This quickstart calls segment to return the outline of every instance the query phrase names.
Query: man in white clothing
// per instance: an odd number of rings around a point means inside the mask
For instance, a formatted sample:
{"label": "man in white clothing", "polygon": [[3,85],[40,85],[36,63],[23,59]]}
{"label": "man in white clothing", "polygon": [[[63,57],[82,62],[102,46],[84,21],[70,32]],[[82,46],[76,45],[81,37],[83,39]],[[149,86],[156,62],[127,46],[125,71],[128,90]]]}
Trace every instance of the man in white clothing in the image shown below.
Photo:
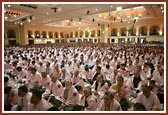
{"label": "man in white clothing", "polygon": [[100,111],[122,111],[121,107],[118,101],[114,99],[114,97],[112,93],[110,92],[105,92],[103,99],[101,101],[98,105],[97,110]]}
{"label": "man in white clothing", "polygon": [[85,100],[86,98],[85,103],[85,109],[83,110],[88,111],[95,111],[97,108],[97,104],[98,106],[99,101],[98,97],[93,94],[90,87],[86,87],[84,90]]}
{"label": "man in white clothing", "polygon": [[18,100],[18,104],[13,106],[11,110],[14,111],[27,111],[28,109],[28,103],[29,103],[31,99],[31,95],[32,95],[29,91],[28,93],[28,89],[26,85],[23,85],[19,87],[18,90],[18,97],[19,95]]}
{"label": "man in white clothing", "polygon": [[46,111],[53,106],[53,105],[44,99],[43,100],[42,95],[45,91],[45,89],[43,88],[42,88],[37,87],[33,88],[31,99],[31,103],[29,103],[28,110],[31,111]]}
{"label": "man in white clothing", "polygon": [[150,91],[150,87],[146,85],[145,84],[142,88],[142,92],[139,93],[137,97],[136,102],[140,103],[144,105],[147,111],[154,111],[152,110],[156,111],[161,110],[161,108],[159,100],[156,94]]}

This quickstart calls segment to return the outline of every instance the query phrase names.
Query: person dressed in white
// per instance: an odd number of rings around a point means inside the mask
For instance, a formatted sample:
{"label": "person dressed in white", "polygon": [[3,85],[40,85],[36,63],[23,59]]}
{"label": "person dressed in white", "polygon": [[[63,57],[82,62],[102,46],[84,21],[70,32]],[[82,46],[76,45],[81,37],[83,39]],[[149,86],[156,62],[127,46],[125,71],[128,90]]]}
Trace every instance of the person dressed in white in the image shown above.
{"label": "person dressed in white", "polygon": [[80,84],[83,88],[84,86],[84,81],[81,75],[80,76],[80,72],[77,70],[75,70],[74,74],[72,80],[73,78],[73,84],[75,85],[79,85]]}
{"label": "person dressed in white", "polygon": [[142,92],[141,92],[137,95],[136,102],[139,103],[143,104],[145,107],[147,111],[156,111],[161,110],[161,107],[160,102],[156,94],[152,92],[151,91],[149,86],[145,85],[142,87]]}
{"label": "person dressed in white", "polygon": [[61,93],[62,95],[63,88],[62,83],[58,80],[58,76],[54,73],[52,74],[51,75],[51,79],[52,83],[51,83],[49,88],[52,94],[54,94],[56,96],[60,95]]}
{"label": "person dressed in white", "polygon": [[94,92],[95,95],[99,97],[99,99],[101,99],[106,91],[108,91],[109,87],[108,88],[108,83],[104,81],[103,76],[104,75],[100,74],[97,76],[97,80],[95,81],[94,82],[92,86],[91,87],[93,88]]}
{"label": "person dressed in white", "polygon": [[51,82],[51,78],[50,78],[48,74],[47,76],[47,72],[41,72],[42,79],[41,84],[43,87],[48,88],[49,88],[49,86]]}
{"label": "person dressed in white", "polygon": [[111,68],[109,64],[106,64],[106,67],[103,68],[103,71],[105,78],[103,78],[111,83],[115,82],[114,81],[114,69],[113,71],[112,66]]}
{"label": "person dressed in white", "polygon": [[90,87],[86,87],[84,90],[85,100],[85,109],[83,110],[88,111],[95,111],[97,108],[97,104],[98,106],[99,101],[98,97],[93,94]]}
{"label": "person dressed in white", "polygon": [[31,99],[31,95],[32,95],[29,91],[28,93],[28,89],[26,85],[23,85],[19,87],[18,90],[18,94],[19,98],[18,96],[18,101],[17,105],[14,105],[11,110],[14,111],[27,111],[28,109],[28,103],[29,103]]}
{"label": "person dressed in white", "polygon": [[130,87],[131,90],[141,90],[141,85],[143,84],[142,80],[143,82],[143,77],[140,75],[141,71],[141,66],[137,66],[134,71],[133,75],[129,77],[126,83],[127,86]]}
{"label": "person dressed in white", "polygon": [[31,99],[31,103],[29,103],[28,110],[31,111],[46,111],[53,106],[53,105],[44,99],[42,98],[42,94],[46,91],[42,88],[36,87],[34,88],[33,89]]}
{"label": "person dressed in white", "polygon": [[62,103],[59,108],[59,110],[70,111],[74,111],[76,106],[78,105],[79,95],[78,91],[76,89],[72,84],[72,81],[69,79],[68,78],[65,82],[65,87],[61,96],[56,96],[56,100],[57,99],[62,102]]}
{"label": "person dressed in white", "polygon": [[115,100],[113,94],[110,92],[105,92],[103,99],[101,101],[98,105],[97,110],[100,111],[122,111],[122,109],[118,101]]}
{"label": "person dressed in white", "polygon": [[30,87],[39,86],[41,85],[41,76],[40,75],[36,73],[36,68],[31,68],[31,73],[28,79],[28,85],[29,83]]}

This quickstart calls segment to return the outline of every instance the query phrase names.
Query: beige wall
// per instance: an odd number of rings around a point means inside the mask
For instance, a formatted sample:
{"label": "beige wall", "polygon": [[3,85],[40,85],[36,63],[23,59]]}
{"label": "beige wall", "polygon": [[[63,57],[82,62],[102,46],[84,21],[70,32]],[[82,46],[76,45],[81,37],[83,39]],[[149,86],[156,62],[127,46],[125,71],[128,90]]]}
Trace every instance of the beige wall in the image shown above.
{"label": "beige wall", "polygon": [[[62,32],[65,34],[70,34],[70,32],[76,33],[74,32],[78,31],[78,37],[72,39],[76,39],[76,42],[79,39],[88,39],[88,42],[90,37],[85,38],[83,35],[83,37],[79,37],[79,35],[80,31],[84,31],[85,34],[86,29],[93,29],[93,27],[96,31],[100,29],[101,29],[102,32],[105,31],[105,33],[102,37],[101,35],[101,42],[103,43],[107,43],[107,38],[114,38],[116,43],[118,43],[118,39],[120,36],[115,37],[111,37],[111,29],[115,28],[115,29],[119,31],[122,28],[130,28],[133,24],[133,22],[129,23],[131,24],[126,23],[116,22],[109,25],[111,26],[107,28],[107,24],[103,24],[104,26],[105,27],[99,26],[96,23],[92,26],[88,27],[74,28],[64,28],[52,27],[44,26],[26,25],[19,26],[13,25],[9,25],[5,24],[5,32],[9,29],[14,29],[16,33],[16,41],[22,45],[27,45],[28,43],[28,39],[27,34],[28,30],[31,30],[34,35],[36,30],[37,30],[41,32],[44,31],[49,32],[53,32],[53,36],[54,36],[54,32],[58,32],[58,33]],[[147,19],[139,20],[139,21],[135,23],[136,32],[138,32],[139,28],[143,26],[147,27],[148,28],[152,27],[154,25],[158,25],[156,26],[160,27],[160,30],[164,30],[162,28],[164,28],[163,19],[163,17],[159,17],[155,18]],[[164,36],[162,35],[160,36],[147,36],[147,41],[158,41],[164,42]],[[38,40],[34,39],[34,43],[37,44],[45,44],[49,40],[52,42],[50,43],[55,43],[55,40],[59,38],[57,38],[49,39],[51,38],[49,38],[45,40],[42,37],[41,40]],[[8,43],[8,38],[5,38],[4,42],[6,46]],[[117,33],[118,36],[118,34],[120,35],[122,33]],[[60,42],[62,38],[60,38],[59,37]],[[107,29],[109,30],[104,30]],[[97,38],[99,37],[94,37]],[[65,38],[67,39],[69,38]],[[70,40],[66,40],[68,41]],[[138,39],[138,36],[137,37]]]}
{"label": "beige wall", "polygon": [[164,42],[166,38],[163,37],[165,36],[147,36],[146,39],[147,37],[147,41],[159,41]]}

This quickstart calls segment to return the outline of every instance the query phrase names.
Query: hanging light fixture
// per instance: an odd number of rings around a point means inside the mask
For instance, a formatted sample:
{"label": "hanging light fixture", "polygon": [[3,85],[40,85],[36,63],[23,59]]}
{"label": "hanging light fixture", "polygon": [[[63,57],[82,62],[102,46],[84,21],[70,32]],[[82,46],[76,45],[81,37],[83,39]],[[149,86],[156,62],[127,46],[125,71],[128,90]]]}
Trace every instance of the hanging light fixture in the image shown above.
{"label": "hanging light fixture", "polygon": [[122,12],[122,8],[123,7],[120,6],[116,7],[116,9],[117,13],[121,13]]}

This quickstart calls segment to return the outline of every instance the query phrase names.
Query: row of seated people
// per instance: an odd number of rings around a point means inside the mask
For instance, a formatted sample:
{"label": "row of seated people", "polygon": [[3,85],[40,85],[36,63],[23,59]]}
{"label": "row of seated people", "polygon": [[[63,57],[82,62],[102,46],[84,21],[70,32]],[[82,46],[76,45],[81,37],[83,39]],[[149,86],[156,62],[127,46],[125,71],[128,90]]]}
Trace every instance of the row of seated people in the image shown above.
{"label": "row of seated people", "polygon": [[[134,110],[133,107],[140,104],[144,106],[145,110],[161,110],[160,103],[164,104],[164,80],[163,55],[162,48],[158,47],[147,47],[143,50],[143,54],[141,56],[141,47],[134,47],[126,47],[130,50],[124,50],[117,47],[103,49],[98,47],[82,48],[67,48],[65,51],[64,47],[56,49],[46,48],[33,48],[29,49],[19,48],[15,48],[15,50],[8,48],[5,51],[4,77],[5,97],[5,110],[31,110],[29,111],[38,110],[53,110],[51,109],[60,110],[87,110],[85,111],[108,110],[114,111],[123,110]],[[26,94],[31,94],[27,97],[19,94],[20,85],[26,87],[27,87]],[[18,109],[18,105],[21,105],[23,96],[30,101],[25,102],[24,108]],[[39,105],[44,102],[46,103],[47,109]],[[34,87],[43,87],[34,91],[33,92]],[[110,96],[111,101],[105,101]],[[113,101],[115,106],[111,106]],[[37,101],[37,96],[40,100]],[[135,52],[131,50],[133,48]]]}
{"label": "row of seated people", "polygon": [[[16,99],[16,95],[9,86],[5,87],[5,93],[6,101],[8,97],[8,101],[4,104],[5,110],[18,111],[129,111],[146,111],[146,110],[150,111],[157,110],[161,110],[160,105],[159,99],[157,97],[151,90],[149,86],[145,85],[142,88],[142,92],[139,93],[137,97],[136,102],[130,104],[126,99],[121,97],[120,101],[119,101],[115,98],[116,94],[111,92],[112,91],[105,91],[101,99],[96,93],[92,91],[90,87],[85,87],[82,91],[82,87],[78,85],[74,87],[72,84],[72,82],[67,80],[65,84],[65,88],[60,96],[56,96],[52,94],[50,95],[48,99],[46,99],[44,95],[43,95],[45,91],[45,88],[39,87],[35,87],[33,88],[29,91],[26,85],[21,85],[18,89],[18,96]],[[10,103],[10,99],[11,100],[15,99],[16,103],[14,104]],[[132,107],[129,106],[131,105]]]}

